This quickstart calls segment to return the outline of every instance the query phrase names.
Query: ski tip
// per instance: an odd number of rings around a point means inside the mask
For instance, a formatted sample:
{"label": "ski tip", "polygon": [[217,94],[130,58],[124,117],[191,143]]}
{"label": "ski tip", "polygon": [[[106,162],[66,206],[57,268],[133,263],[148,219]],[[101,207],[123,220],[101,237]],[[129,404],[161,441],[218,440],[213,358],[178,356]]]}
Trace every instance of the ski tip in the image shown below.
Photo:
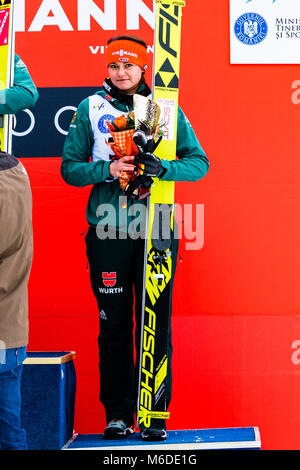
{"label": "ski tip", "polygon": [[179,6],[183,7],[186,6],[186,0],[156,0],[156,3],[159,4],[165,4],[170,5]]}

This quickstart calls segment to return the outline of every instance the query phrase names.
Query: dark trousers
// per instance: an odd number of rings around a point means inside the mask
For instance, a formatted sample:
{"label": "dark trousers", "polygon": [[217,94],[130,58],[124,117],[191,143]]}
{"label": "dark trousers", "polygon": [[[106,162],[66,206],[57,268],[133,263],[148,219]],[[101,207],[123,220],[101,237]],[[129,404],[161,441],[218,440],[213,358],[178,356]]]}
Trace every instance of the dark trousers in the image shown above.
{"label": "dark trousers", "polygon": [[[138,377],[139,350],[140,346],[142,300],[143,283],[144,239],[131,240],[131,238],[123,239],[98,239],[95,228],[90,228],[86,236],[87,255],[90,267],[90,276],[92,289],[97,301],[99,310],[100,330],[98,339],[99,353],[100,388],[100,400],[105,409],[107,422],[113,419],[125,419],[129,425],[134,425],[134,414],[136,410]],[[172,344],[170,327],[169,340],[169,368],[167,376],[167,405],[171,399],[171,366]],[[178,243],[174,243],[172,285],[175,272],[178,247]],[[134,319],[133,312],[135,312],[135,336],[134,333]]]}

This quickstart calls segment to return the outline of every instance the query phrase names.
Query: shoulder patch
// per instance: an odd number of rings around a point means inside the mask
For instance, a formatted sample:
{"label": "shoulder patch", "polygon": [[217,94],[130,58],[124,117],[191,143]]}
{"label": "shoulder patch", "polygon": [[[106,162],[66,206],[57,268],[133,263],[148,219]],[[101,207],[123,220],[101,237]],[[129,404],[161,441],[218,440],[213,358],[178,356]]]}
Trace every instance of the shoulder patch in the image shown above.
{"label": "shoulder patch", "polygon": [[22,59],[19,59],[17,63],[16,64],[16,68],[23,69],[27,69],[27,67],[25,63],[24,63]]}
{"label": "shoulder patch", "polygon": [[70,123],[70,126],[68,127],[73,128],[77,128],[77,126],[75,122],[76,120],[77,115],[77,111],[75,111],[75,112]]}
{"label": "shoulder patch", "polygon": [[77,112],[76,110],[71,121],[71,124],[73,124],[77,116]]}

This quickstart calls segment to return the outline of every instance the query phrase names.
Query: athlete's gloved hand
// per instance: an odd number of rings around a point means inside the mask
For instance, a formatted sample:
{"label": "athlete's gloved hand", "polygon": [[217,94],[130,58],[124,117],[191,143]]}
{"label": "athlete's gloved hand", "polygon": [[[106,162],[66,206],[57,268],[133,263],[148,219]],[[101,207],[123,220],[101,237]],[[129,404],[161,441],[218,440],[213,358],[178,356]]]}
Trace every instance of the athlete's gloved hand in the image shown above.
{"label": "athlete's gloved hand", "polygon": [[160,173],[162,165],[161,164],[161,160],[152,153],[150,152],[143,152],[145,153],[140,153],[135,157],[134,162],[134,163],[138,170],[138,174],[141,175],[153,177],[157,176]]}
{"label": "athlete's gloved hand", "polygon": [[[150,188],[153,182],[153,180],[151,177],[142,175],[138,175],[134,180],[130,182],[124,192],[126,196],[130,199],[130,198],[137,199],[141,199],[145,197],[145,192],[142,198],[140,192],[141,188],[146,190]],[[149,192],[148,195],[150,194]]]}

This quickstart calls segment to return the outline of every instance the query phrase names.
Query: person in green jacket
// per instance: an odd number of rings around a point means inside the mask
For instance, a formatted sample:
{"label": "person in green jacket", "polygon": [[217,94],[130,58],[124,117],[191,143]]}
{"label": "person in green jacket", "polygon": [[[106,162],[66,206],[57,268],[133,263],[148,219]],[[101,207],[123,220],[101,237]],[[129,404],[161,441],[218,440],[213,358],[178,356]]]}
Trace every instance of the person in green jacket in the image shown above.
{"label": "person in green jacket", "polygon": [[[151,98],[151,91],[145,80],[147,64],[147,47],[144,40],[128,35],[112,38],[107,44],[107,63],[109,76],[97,92],[80,103],[74,116],[64,146],[60,173],[67,184],[78,187],[92,185],[86,211],[89,228],[85,239],[87,256],[89,262],[91,284],[99,309],[100,333],[98,338],[100,381],[100,399],[105,409],[107,425],[104,431],[105,438],[121,438],[133,432],[134,414],[136,410],[138,357],[134,365],[133,313],[135,309],[135,348],[139,351],[140,339],[143,281],[144,245],[143,231],[132,220],[137,208],[142,214],[147,201],[125,197],[118,178],[124,173],[143,168],[144,175],[168,181],[198,181],[207,174],[209,162],[189,122],[180,107],[178,111],[177,150],[178,159],[171,161],[157,158],[154,154],[147,154],[147,158],[130,155],[115,158],[109,144],[109,123],[133,110],[133,93]],[[148,429],[140,427],[141,438],[145,440],[166,440],[166,429],[164,420],[156,420]],[[171,364],[172,345],[170,332],[169,342],[167,384],[167,406],[171,398]],[[178,240],[174,237],[172,251],[172,285],[175,272],[178,247]]]}
{"label": "person in green jacket", "polygon": [[0,115],[9,114],[15,114],[20,111],[34,106],[38,98],[38,91],[28,71],[28,68],[19,56],[15,53],[14,66],[14,82],[11,88],[0,90]]}

